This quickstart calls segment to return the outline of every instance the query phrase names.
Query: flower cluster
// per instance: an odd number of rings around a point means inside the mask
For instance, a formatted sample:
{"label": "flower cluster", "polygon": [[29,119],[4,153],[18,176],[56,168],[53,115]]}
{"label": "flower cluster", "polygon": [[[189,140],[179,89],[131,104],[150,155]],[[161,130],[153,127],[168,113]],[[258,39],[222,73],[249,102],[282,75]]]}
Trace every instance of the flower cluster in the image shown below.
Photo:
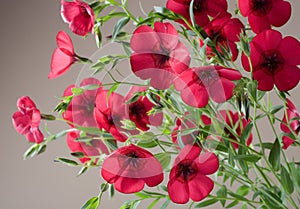
{"label": "flower cluster", "polygon": [[[121,208],[135,208],[142,200],[154,198],[149,208],[153,208],[159,200],[165,199],[164,208],[171,202],[178,204],[190,204],[189,209],[197,202],[196,208],[220,202],[223,207],[229,208],[241,203],[245,209],[247,204],[253,208],[287,208],[286,201],[292,207],[297,208],[297,204],[291,194],[300,195],[299,172],[300,167],[293,161],[288,161],[284,151],[291,146],[299,147],[300,116],[291,100],[289,91],[296,88],[300,79],[300,42],[292,36],[284,36],[273,27],[280,27],[289,21],[291,14],[291,3],[283,0],[238,0],[236,14],[231,14],[226,0],[169,0],[161,7],[156,7],[145,17],[136,17],[131,13],[126,0],[95,1],[88,3],[79,0],[69,1],[61,0],[61,14],[63,21],[67,23],[74,34],[84,37],[94,35],[100,48],[102,37],[101,28],[114,17],[121,17],[117,22],[111,35],[106,38],[123,47],[119,54],[109,54],[94,61],[77,55],[70,37],[67,32],[59,31],[56,37],[57,47],[53,53],[48,78],[53,79],[61,76],[71,69],[72,65],[77,63],[86,64],[92,73],[78,84],[71,84],[65,89],[55,110],[59,116],[41,114],[32,100],[28,97],[21,97],[17,103],[19,110],[13,116],[13,123],[17,131],[34,144],[25,154],[26,158],[45,151],[46,145],[53,140],[66,135],[67,143],[73,157],[77,157],[82,164],[70,159],[58,158],[57,161],[70,165],[81,165],[80,175],[90,167],[99,167],[104,182],[98,196],[89,200],[82,208],[87,209],[96,209],[104,192],[116,190],[125,194],[135,193],[140,199],[127,202]],[[64,121],[70,128],[61,132],[44,137],[39,127],[41,119]],[[267,142],[261,136],[257,122],[264,119],[271,125],[269,136],[274,135],[274,142]],[[127,81],[117,67],[122,61],[127,61],[131,72],[138,82]],[[264,97],[269,98],[270,92],[275,92],[282,104],[273,107],[269,99],[265,102]],[[226,182],[229,178],[241,186],[234,192]],[[123,27],[131,21],[137,27],[128,34]],[[156,187],[160,192],[146,191],[145,184],[149,187]],[[108,14],[102,14],[102,10],[113,8]],[[244,198],[251,190],[252,200]],[[280,133],[274,126],[280,121]],[[219,188],[214,197],[213,190],[216,186]],[[112,82],[102,79],[108,75]],[[118,80],[115,74],[121,76],[122,80]],[[269,180],[268,175],[273,175],[274,179]],[[240,60],[241,66],[236,65]],[[281,112],[283,116],[277,116]]]}

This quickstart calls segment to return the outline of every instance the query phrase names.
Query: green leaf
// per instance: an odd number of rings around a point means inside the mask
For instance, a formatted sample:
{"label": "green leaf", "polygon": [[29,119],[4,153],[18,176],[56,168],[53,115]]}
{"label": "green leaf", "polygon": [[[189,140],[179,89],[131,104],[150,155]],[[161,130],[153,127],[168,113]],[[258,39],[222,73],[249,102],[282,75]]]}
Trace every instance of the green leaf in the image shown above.
{"label": "green leaf", "polygon": [[278,139],[276,138],[275,142],[274,143],[270,152],[269,157],[268,159],[270,163],[276,172],[277,171],[278,171],[280,167],[280,143]]}
{"label": "green leaf", "polygon": [[241,196],[245,196],[248,195],[248,194],[250,190],[250,188],[248,186],[244,185],[240,186],[237,190],[236,193]]}
{"label": "green leaf", "polygon": [[109,197],[112,198],[114,197],[115,191],[113,184],[110,184],[109,187]]}
{"label": "green leaf", "polygon": [[273,146],[273,143],[267,142],[263,143],[261,144],[263,145],[259,144],[255,144],[254,146],[258,147],[262,146],[264,149],[268,149],[271,150]]}
{"label": "green leaf", "polygon": [[126,119],[125,119],[121,121],[122,125],[121,127],[124,129],[129,130],[135,130],[136,129],[136,125],[133,121]]}
{"label": "green leaf", "polygon": [[46,151],[47,145],[45,144],[42,145],[41,144],[37,150],[37,155],[44,153]]}
{"label": "green leaf", "polygon": [[201,201],[199,204],[195,205],[195,208],[200,208],[208,206],[213,204],[219,201],[217,200],[219,199],[208,199],[210,200]]}
{"label": "green leaf", "polygon": [[107,95],[106,101],[108,101],[109,96],[119,87],[119,84],[117,83],[115,83],[109,90],[107,94]]}
{"label": "green leaf", "polygon": [[225,206],[226,202],[227,193],[227,189],[224,185],[220,187],[220,188],[216,193],[218,197],[223,198],[225,199],[220,200],[221,203],[223,207]]}
{"label": "green leaf", "polygon": [[170,199],[166,199],[166,200],[163,204],[160,209],[166,209],[170,203]]}
{"label": "green leaf", "polygon": [[38,144],[35,144],[33,145],[27,149],[23,156],[23,158],[24,160],[30,157],[31,157],[35,156],[37,152],[36,151],[38,150],[39,146]]}
{"label": "green leaf", "polygon": [[77,178],[78,177],[85,173],[88,169],[88,167],[82,167],[77,174]]}
{"label": "green leaf", "polygon": [[253,127],[253,123],[251,121],[243,130],[241,135],[241,139],[240,137],[242,143],[245,144],[245,143],[248,139],[251,133]]}
{"label": "green leaf", "polygon": [[259,161],[261,158],[262,157],[253,154],[250,154],[246,155],[237,155],[236,158],[240,160],[251,162],[255,163]]}
{"label": "green leaf", "polygon": [[291,179],[290,175],[284,166],[282,166],[281,171],[281,182],[286,192],[289,194],[293,193],[294,189],[293,181]]}
{"label": "green leaf", "polygon": [[99,199],[96,195],[95,197],[93,197],[86,202],[81,208],[82,209],[97,209],[99,205]]}
{"label": "green leaf", "polygon": [[194,6],[194,0],[191,0],[189,7],[189,13],[191,22],[193,27],[197,26],[196,25],[195,23],[196,23],[194,15],[194,8],[193,10]]}
{"label": "green leaf", "polygon": [[136,200],[132,202],[131,205],[130,209],[136,209],[137,207],[141,202],[141,200]]}
{"label": "green leaf", "polygon": [[157,160],[161,163],[163,169],[167,169],[169,166],[171,159],[171,155],[168,153],[162,152],[164,153],[159,153],[154,155]]}
{"label": "green leaf", "polygon": [[80,95],[84,93],[84,90],[80,88],[74,87],[73,89],[72,87],[72,91],[73,95],[77,95],[75,96]]}
{"label": "green leaf", "polygon": [[257,102],[257,88],[258,84],[257,81],[252,81],[247,84],[247,89],[249,93],[250,98],[251,97],[254,102]]}
{"label": "green leaf", "polygon": [[69,154],[71,154],[71,155],[77,158],[83,158],[84,156],[85,155],[81,152],[74,152]]}
{"label": "green leaf", "polygon": [[129,22],[130,18],[128,17],[124,17],[120,19],[116,24],[113,31],[112,36],[112,40],[113,42],[123,27]]}
{"label": "green leaf", "polygon": [[151,209],[157,204],[160,199],[161,198],[156,198],[148,207],[147,209]]}
{"label": "green leaf", "polygon": [[73,167],[78,165],[79,164],[75,161],[69,159],[63,158],[56,158],[58,159],[54,160],[54,162],[60,162],[66,165]]}
{"label": "green leaf", "polygon": [[275,114],[279,111],[285,106],[282,105],[279,105],[272,107],[270,111],[271,114]]}
{"label": "green leaf", "polygon": [[232,202],[225,207],[226,208],[231,208],[237,205],[239,202],[240,201],[236,200]]}

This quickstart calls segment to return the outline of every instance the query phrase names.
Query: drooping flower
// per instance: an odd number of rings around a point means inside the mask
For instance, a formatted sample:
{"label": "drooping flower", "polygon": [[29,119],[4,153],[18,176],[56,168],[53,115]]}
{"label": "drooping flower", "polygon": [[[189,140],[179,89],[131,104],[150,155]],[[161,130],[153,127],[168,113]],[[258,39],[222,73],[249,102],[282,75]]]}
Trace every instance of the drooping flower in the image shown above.
{"label": "drooping flower", "polygon": [[150,85],[158,89],[165,89],[169,87],[176,76],[177,73],[181,73],[188,68],[190,61],[190,55],[187,49],[179,40],[178,34],[174,26],[169,23],[155,22],[154,25],[154,29],[145,25],[138,27],[133,34],[130,43],[131,48],[134,52],[130,58],[130,62],[132,70],[135,74],[137,76],[144,80],[150,79]]}
{"label": "drooping flower", "polygon": [[[299,56],[300,58],[300,42],[296,39],[290,36],[283,38],[281,33],[277,31],[273,30],[267,30],[254,37],[250,44],[250,57],[252,68],[253,78],[258,81],[258,89],[264,91],[268,91],[273,89],[274,85],[281,91],[288,91],[294,88],[298,84],[300,77],[300,69],[296,66],[300,64]],[[250,71],[250,67],[249,62],[247,57],[243,54],[242,57],[242,63],[245,70]]]}
{"label": "drooping flower", "polygon": [[[209,16],[214,17],[221,14],[222,13],[227,11],[227,6],[228,8],[227,1],[225,0],[213,0],[215,1],[207,0],[195,0],[194,3],[193,8],[194,16],[196,24],[197,24],[202,27],[206,26],[209,22]],[[166,5],[166,9],[167,8],[177,14],[181,15],[190,22],[191,22],[189,11],[191,0],[168,0]],[[179,20],[178,22],[185,25],[183,20]]]}
{"label": "drooping flower", "polygon": [[79,160],[83,163],[84,163],[91,160],[92,159],[88,157],[98,156],[103,153],[106,154],[108,154],[109,153],[107,148],[104,143],[100,140],[93,139],[87,143],[85,142],[80,142],[75,140],[79,138],[80,138],[80,132],[78,131],[72,131],[67,134],[67,144],[69,148],[72,152],[81,152],[84,156],[83,158],[79,158]]}
{"label": "drooping flower", "polygon": [[[130,120],[134,122],[136,125],[136,127],[144,131],[150,130],[149,129],[149,125],[158,126],[160,126],[162,122],[163,117],[163,113],[162,112],[149,115],[148,116],[148,112],[155,106],[146,96],[141,95],[137,100],[129,104],[128,105],[126,109],[126,115],[128,115]],[[132,98],[136,93],[141,92],[145,92],[148,88],[144,87],[133,86],[129,91],[125,97],[125,102]]]}
{"label": "drooping flower", "polygon": [[[216,44],[216,48],[220,54],[222,54],[225,56],[223,52],[224,50],[231,53],[231,57],[232,61],[235,61],[238,55],[238,51],[237,46],[235,42],[239,42],[239,37],[241,33],[244,28],[244,26],[241,21],[237,18],[231,18],[231,15],[228,13],[221,13],[223,14],[216,17],[216,18],[212,20],[209,24],[204,27],[204,29],[211,40]],[[215,54],[211,48],[212,47],[207,46],[206,49],[206,54],[209,56],[207,57],[214,56]],[[200,40],[200,45],[203,46],[204,42]]]}
{"label": "drooping flower", "polygon": [[113,137],[117,140],[122,142],[126,141],[127,137],[123,132],[125,132],[126,131],[122,128],[123,124],[122,125],[121,121],[127,119],[125,112],[125,108],[124,99],[120,94],[113,92],[108,96],[108,90],[101,90],[97,92],[94,111],[94,116],[96,120],[98,127],[105,130],[106,131],[110,132]]}
{"label": "drooping flower", "polygon": [[157,186],[159,184],[163,181],[163,172],[162,167],[158,160],[153,156],[153,154],[146,150],[132,144],[128,146],[124,146],[116,150],[107,157],[104,161],[102,165],[101,173],[103,178],[110,184],[114,184],[114,188],[118,191],[126,194],[133,193],[143,190],[145,184],[151,187]]}
{"label": "drooping flower", "polygon": [[31,99],[31,98],[27,96],[23,96],[18,99],[17,104],[19,111],[15,112],[12,117],[13,124],[18,133],[22,135],[26,135],[27,141],[38,144],[42,142],[44,140],[44,136],[42,132],[41,132],[39,128],[41,117],[40,111],[37,109],[35,104]]}
{"label": "drooping flower", "polygon": [[64,22],[68,23],[71,30],[74,33],[81,36],[84,36],[91,32],[92,32],[94,24],[95,19],[93,10],[92,9],[87,3],[83,2],[80,0],[75,0],[72,2],[67,2],[63,0],[61,2],[61,15],[64,21]]}
{"label": "drooping flower", "polygon": [[241,13],[244,17],[248,17],[248,21],[252,29],[255,33],[259,33],[265,30],[271,29],[271,26],[279,27],[285,24],[289,19],[291,15],[291,6],[289,2],[282,0],[238,0],[238,5],[240,9]]}
{"label": "drooping flower", "polygon": [[[218,115],[217,116],[218,120],[219,120],[228,125],[236,135],[240,137],[246,127],[250,122],[250,121],[245,119],[244,117],[239,116],[239,112],[233,112],[230,110],[220,110]],[[239,140],[224,124],[224,131],[223,135],[227,138],[239,142]],[[205,124],[206,125],[211,125],[212,121],[210,120],[212,119],[205,115],[202,115],[202,120]],[[249,136],[246,140],[245,144],[248,146],[251,144],[253,136],[251,132]],[[232,146],[236,149],[240,146],[236,143],[231,141]],[[222,140],[222,138],[218,137],[217,138]]]}
{"label": "drooping flower", "polygon": [[176,90],[180,91],[182,100],[187,104],[194,107],[203,107],[207,105],[210,97],[214,101],[218,103],[225,102],[233,96],[233,90],[235,86],[232,80],[239,80],[242,76],[240,72],[236,70],[219,66],[205,66],[199,67],[191,68],[180,74],[174,81],[174,83]]}
{"label": "drooping flower", "polygon": [[171,136],[174,143],[178,144],[178,140],[180,136],[180,139],[184,145],[189,144],[194,144],[198,134],[199,134],[199,131],[196,130],[191,133],[192,128],[193,129],[197,129],[196,123],[195,119],[191,117],[190,113],[186,113],[185,115],[180,118],[177,118],[175,124],[176,122],[176,125],[172,132]]}
{"label": "drooping flower", "polygon": [[[96,87],[91,90],[86,89],[83,93],[78,95],[74,95],[67,109],[62,115],[65,120],[70,121],[72,126],[74,126],[72,123],[73,123],[80,126],[87,127],[98,127],[96,121],[94,117],[94,112],[95,102],[97,91],[101,91],[102,90],[101,83],[100,81],[94,78],[86,78],[80,83],[80,87],[86,87],[94,85],[92,86]],[[64,95],[64,97],[73,95],[72,90],[72,88],[76,88],[76,86],[74,85],[70,85],[65,91],[63,97]]]}
{"label": "drooping flower", "polygon": [[219,162],[217,157],[214,153],[206,152],[201,155],[200,156],[201,148],[197,146],[186,145],[179,154],[175,160],[175,162],[170,172],[169,181],[167,186],[169,195],[171,200],[175,203],[179,204],[183,204],[187,203],[189,199],[191,199],[196,202],[201,200],[208,196],[212,190],[214,186],[213,182],[210,178],[206,176],[214,173],[218,170],[219,166]]}
{"label": "drooping flower", "polygon": [[[293,130],[297,136],[300,131],[300,115],[295,106],[288,98],[287,100],[287,105],[286,114],[284,114],[282,121],[280,125],[281,130],[285,133],[290,134]],[[287,149],[290,145],[294,143],[294,140],[290,137],[286,135],[285,134],[282,138],[283,144],[283,149]]]}
{"label": "drooping flower", "polygon": [[67,33],[63,31],[59,31],[56,37],[56,40],[58,48],[55,49],[52,55],[51,66],[51,71],[48,76],[49,79],[57,78],[63,74],[67,71],[68,71],[72,64],[78,60],[74,51],[74,49],[72,41]]}

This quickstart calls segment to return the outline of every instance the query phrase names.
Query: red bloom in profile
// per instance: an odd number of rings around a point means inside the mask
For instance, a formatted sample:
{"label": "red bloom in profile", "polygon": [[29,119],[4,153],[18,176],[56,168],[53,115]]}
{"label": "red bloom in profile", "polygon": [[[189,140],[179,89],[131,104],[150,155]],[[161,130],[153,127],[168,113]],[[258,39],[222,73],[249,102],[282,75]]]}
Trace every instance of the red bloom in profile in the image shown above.
{"label": "red bloom in profile", "polygon": [[104,161],[102,165],[101,173],[103,178],[110,184],[114,184],[114,188],[118,191],[126,194],[130,193],[134,193],[140,191],[144,188],[144,184],[146,184],[150,187],[153,187],[159,184],[163,181],[163,172],[162,167],[158,160],[148,151],[132,144],[128,146],[124,146],[116,150],[107,157]]}
{"label": "red bloom in profile", "polygon": [[83,36],[87,35],[88,33],[92,32],[94,24],[95,19],[93,10],[92,9],[87,3],[83,2],[80,0],[74,0],[74,2],[67,2],[63,0],[61,2],[61,15],[64,21],[69,24],[69,26],[72,32],[78,35]]}
{"label": "red bloom in profile", "polygon": [[[300,131],[300,117],[299,113],[293,103],[288,99],[287,100],[287,108],[286,113],[283,117],[282,121],[280,125],[281,130],[287,134],[292,133],[293,130],[297,136]],[[283,145],[283,149],[287,149],[290,145],[294,143],[294,140],[290,137],[285,135],[285,136],[282,137]]]}
{"label": "red bloom in profile", "polygon": [[282,0],[238,0],[238,5],[240,9],[241,13],[244,17],[248,17],[248,21],[252,29],[256,34],[268,29],[271,29],[271,25],[279,27],[285,24],[289,19],[291,15],[291,6],[289,2]]}
{"label": "red bloom in profile", "polygon": [[63,31],[59,31],[56,37],[56,40],[58,48],[56,48],[52,55],[51,66],[51,71],[48,76],[49,79],[57,78],[58,77],[65,73],[70,68],[72,64],[78,60],[74,51],[73,43],[68,34]]}
{"label": "red bloom in profile", "polygon": [[[232,111],[228,110],[220,110],[219,115],[217,115],[217,118],[221,121],[225,123],[239,136],[241,136],[243,131],[245,128],[250,122],[248,119],[248,121],[244,118],[240,116],[238,112],[233,113]],[[224,127],[224,134],[226,137],[236,141],[240,141],[237,138],[228,128]],[[204,115],[202,115],[202,120],[205,124],[206,125],[211,125],[211,120],[208,116]],[[246,141],[246,145],[248,146],[251,144],[253,136],[252,137],[252,133],[251,133]],[[234,148],[236,149],[240,146],[237,143],[233,142],[231,143]]]}
{"label": "red bloom in profile", "polygon": [[208,196],[212,190],[214,186],[213,182],[210,178],[206,176],[214,173],[218,170],[219,166],[219,162],[217,156],[213,153],[209,152],[199,155],[202,149],[198,146],[186,145],[182,150],[175,160],[175,162],[170,172],[169,181],[167,186],[169,195],[171,200],[175,203],[179,204],[183,204],[188,202],[189,198],[196,202],[201,200]]}
{"label": "red bloom in profile", "polygon": [[[235,42],[239,42],[239,37],[244,28],[244,26],[241,21],[237,18],[231,18],[231,15],[228,13],[222,13],[224,14],[218,16],[214,19],[206,26],[204,28],[210,39],[216,43],[216,47],[218,51],[222,54],[224,50],[224,49],[228,49],[226,51],[230,52],[232,61],[236,60],[236,59],[238,55],[238,51],[237,46]],[[207,46],[206,51],[207,55],[210,56],[214,56],[215,53],[213,51],[209,46]],[[203,46],[203,42],[204,41],[200,40],[200,45]]]}
{"label": "red bloom in profile", "polygon": [[[250,58],[252,66],[253,78],[258,81],[258,89],[263,91],[267,91],[272,90],[274,84],[281,91],[288,91],[294,88],[298,84],[300,77],[300,69],[296,66],[300,64],[300,42],[296,39],[290,36],[283,38],[281,33],[277,31],[273,30],[267,30],[254,37],[250,44]],[[242,62],[243,66],[247,71],[251,71],[248,59],[243,53],[242,58]]]}
{"label": "red bloom in profile", "polygon": [[187,49],[179,40],[178,34],[174,26],[169,23],[154,22],[154,29],[145,25],[138,27],[133,34],[130,43],[131,48],[134,52],[130,58],[131,68],[134,73],[143,80],[150,79],[151,86],[158,89],[165,89],[169,87],[176,76],[176,73],[180,73],[187,69],[190,62],[190,56]]}
{"label": "red bloom in profile", "polygon": [[103,129],[106,131],[110,132],[115,139],[122,142],[126,141],[127,137],[123,132],[125,132],[126,131],[122,128],[123,124],[121,122],[122,120],[127,119],[125,113],[125,108],[124,99],[121,95],[114,92],[112,92],[108,97],[108,90],[101,90],[97,92],[94,111],[94,116],[98,125],[98,127]]}
{"label": "red bloom in profile", "polygon": [[83,163],[84,163],[91,160],[92,159],[88,157],[98,156],[103,153],[106,154],[108,154],[109,153],[107,148],[104,143],[100,140],[96,140],[94,139],[88,142],[88,143],[76,141],[80,136],[80,132],[78,131],[72,131],[67,134],[67,144],[69,148],[72,152],[80,152],[85,155],[84,156],[83,158],[79,158],[79,160]]}
{"label": "red bloom in profile", "polygon": [[[194,1],[193,10],[196,23],[197,24],[202,27],[206,26],[209,22],[209,18],[208,16],[214,17],[222,13],[227,11],[227,6],[228,8],[227,1],[225,0],[213,0],[215,1],[207,0],[196,0]],[[192,0],[168,0],[166,5],[166,9],[167,8],[177,14],[181,15],[189,21],[191,22],[189,12],[189,8],[191,1]],[[186,26],[182,20],[179,20],[180,23],[185,25]]]}
{"label": "red bloom in profile", "polygon": [[[155,105],[146,97],[148,96],[142,96],[141,94],[137,100],[129,104],[128,105],[126,109],[126,115],[129,115],[129,119],[135,123],[137,128],[138,128],[143,131],[145,131],[149,130],[149,126],[147,125],[159,126],[161,125],[163,117],[163,113],[162,112],[154,114],[148,115],[148,113]],[[125,101],[127,101],[133,97],[136,93],[141,92],[145,92],[148,88],[144,87],[133,86],[125,97]]]}
{"label": "red bloom in profile", "polygon": [[208,102],[210,96],[214,102],[220,103],[224,102],[231,98],[233,94],[233,90],[235,86],[232,80],[239,80],[242,76],[239,71],[232,69],[219,66],[205,66],[203,67],[199,67],[191,68],[187,70],[178,76],[178,78],[174,80],[174,83],[176,90],[180,91],[182,100],[187,104],[191,106],[200,108],[206,106]]}
{"label": "red bloom in profile", "polygon": [[[84,90],[83,94],[78,95],[74,95],[67,109],[62,115],[64,119],[76,124],[77,125],[85,127],[98,127],[95,119],[94,118],[94,110],[95,102],[97,91],[103,90],[101,86],[100,88],[101,83],[100,81],[94,78],[86,78],[80,83],[80,87],[86,87],[92,85],[98,86],[99,87],[92,90]],[[64,97],[73,95],[72,90],[72,88],[76,88],[76,86],[75,85],[71,85],[65,90],[64,95]],[[71,126],[75,126],[72,123]]]}
{"label": "red bloom in profile", "polygon": [[191,117],[192,116],[188,113],[186,113],[183,117],[179,118],[176,119],[176,125],[171,135],[172,139],[173,142],[177,144],[178,144],[178,138],[180,135],[181,140],[184,145],[189,144],[194,144],[196,138],[199,133],[199,131],[195,130],[195,131],[191,133],[191,130],[197,128],[195,119]]}
{"label": "red bloom in profile", "polygon": [[13,123],[14,126],[18,133],[22,135],[25,135],[28,141],[30,142],[39,144],[40,143],[44,140],[44,136],[40,130],[39,127],[41,116],[40,112],[36,107],[35,103],[27,96],[23,96],[18,99],[17,104],[19,111],[15,112],[12,117]]}

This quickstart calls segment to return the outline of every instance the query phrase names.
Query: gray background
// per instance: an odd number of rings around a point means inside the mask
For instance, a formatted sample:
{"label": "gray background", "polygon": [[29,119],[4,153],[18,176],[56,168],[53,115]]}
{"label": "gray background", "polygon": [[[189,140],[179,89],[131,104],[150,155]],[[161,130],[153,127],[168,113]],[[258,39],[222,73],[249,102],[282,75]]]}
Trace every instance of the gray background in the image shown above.
{"label": "gray background", "polygon": [[[52,51],[56,48],[55,37],[59,30],[65,30],[70,34],[75,46],[75,50],[82,56],[89,56],[95,52],[96,48],[93,36],[89,37],[85,40],[70,33],[67,25],[62,22],[60,15],[60,0],[1,0],[0,13],[0,73],[1,105],[0,112],[1,124],[0,128],[1,132],[0,161],[1,168],[0,177],[0,209],[71,209],[78,208],[91,197],[98,194],[98,187],[102,181],[100,175],[99,169],[92,169],[86,174],[79,178],[75,177],[78,169],[65,166],[52,162],[57,157],[68,157],[69,152],[64,137],[50,144],[46,153],[35,158],[23,161],[22,156],[29,145],[23,136],[18,135],[11,123],[11,116],[17,110],[16,101],[20,96],[27,95],[34,100],[42,112],[50,113],[57,102],[56,96],[60,96],[65,88],[70,84],[75,82],[80,71],[80,66],[75,66],[63,76],[54,80],[47,80]],[[292,17],[286,25],[280,29],[286,34],[300,37],[299,22],[300,1],[291,0],[294,9]],[[128,197],[117,193],[116,199],[110,200],[104,195],[102,208],[118,208]],[[54,132],[61,130],[66,127],[62,122],[49,123],[49,129]],[[150,4],[163,6],[165,1],[154,1],[142,0],[144,7],[150,9]],[[299,87],[291,92],[295,103],[300,109],[299,94]],[[109,35],[112,26],[104,28],[104,34]],[[138,1],[131,1],[133,7],[138,8]],[[267,131],[263,136],[268,139]],[[145,208],[145,204],[139,208]]]}

